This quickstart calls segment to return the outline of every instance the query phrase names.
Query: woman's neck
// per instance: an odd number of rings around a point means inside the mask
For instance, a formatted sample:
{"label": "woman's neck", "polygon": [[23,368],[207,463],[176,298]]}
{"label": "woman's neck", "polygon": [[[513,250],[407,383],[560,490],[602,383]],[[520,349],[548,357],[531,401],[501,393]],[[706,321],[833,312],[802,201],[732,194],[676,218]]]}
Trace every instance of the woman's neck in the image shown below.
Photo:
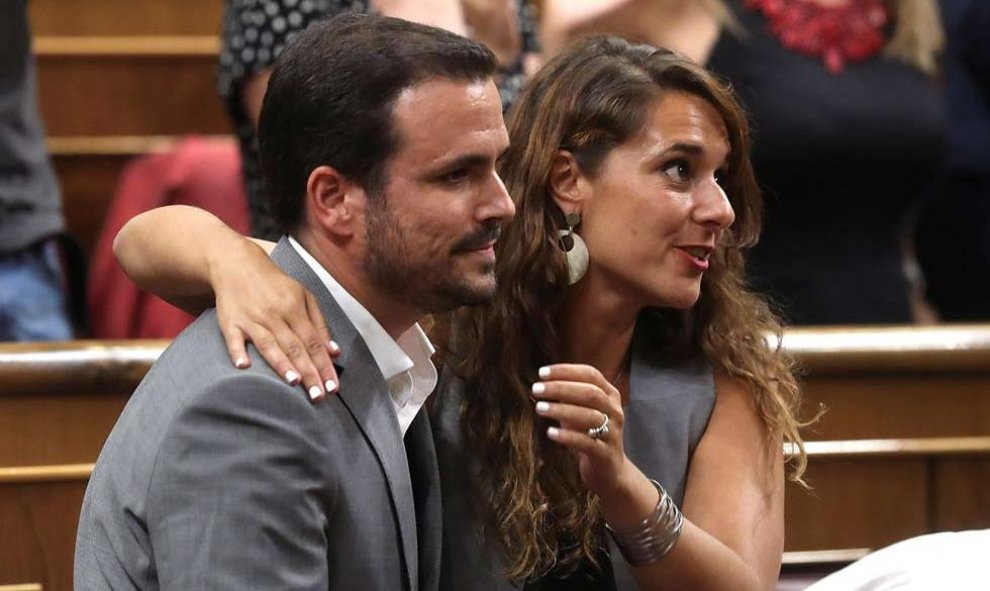
{"label": "woman's neck", "polygon": [[616,383],[628,366],[629,352],[639,308],[628,304],[624,299],[613,294],[610,290],[595,286],[593,278],[589,277],[576,285],[570,287],[568,295],[558,314],[557,323],[565,362],[594,365],[609,381]]}

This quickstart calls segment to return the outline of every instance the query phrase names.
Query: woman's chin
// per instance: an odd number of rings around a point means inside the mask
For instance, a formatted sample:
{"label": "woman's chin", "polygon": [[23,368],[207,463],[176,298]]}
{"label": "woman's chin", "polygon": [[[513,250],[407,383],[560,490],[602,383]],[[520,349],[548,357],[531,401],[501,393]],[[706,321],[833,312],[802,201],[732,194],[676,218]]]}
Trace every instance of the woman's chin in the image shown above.
{"label": "woman's chin", "polygon": [[700,298],[700,286],[696,289],[687,289],[674,291],[670,290],[666,290],[656,298],[654,305],[658,307],[685,311],[695,306]]}

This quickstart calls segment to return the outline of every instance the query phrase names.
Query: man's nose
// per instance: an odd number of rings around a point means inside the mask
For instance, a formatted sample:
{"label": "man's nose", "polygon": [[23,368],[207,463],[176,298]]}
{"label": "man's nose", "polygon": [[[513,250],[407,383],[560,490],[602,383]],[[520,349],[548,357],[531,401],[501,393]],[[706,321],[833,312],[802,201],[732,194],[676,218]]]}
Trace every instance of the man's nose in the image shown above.
{"label": "man's nose", "polygon": [[515,205],[504,184],[496,172],[493,171],[487,189],[487,194],[484,203],[479,212],[479,217],[483,220],[492,219],[507,220],[513,217],[515,213]]}

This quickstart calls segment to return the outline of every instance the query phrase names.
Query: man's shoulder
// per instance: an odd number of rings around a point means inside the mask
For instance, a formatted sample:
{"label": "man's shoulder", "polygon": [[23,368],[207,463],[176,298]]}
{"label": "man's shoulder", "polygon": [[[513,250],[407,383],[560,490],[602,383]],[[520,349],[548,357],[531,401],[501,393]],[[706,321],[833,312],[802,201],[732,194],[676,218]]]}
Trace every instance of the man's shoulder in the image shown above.
{"label": "man's shoulder", "polygon": [[252,362],[250,371],[236,368],[231,360],[217,317],[216,308],[210,308],[205,311],[180,333],[164,351],[148,373],[149,378],[163,371],[171,374],[176,378],[184,377],[203,383],[214,380],[231,378],[247,374],[257,376],[260,380],[263,376],[278,377],[249,342],[247,349]]}
{"label": "man's shoulder", "polygon": [[120,418],[115,431],[134,434],[127,426],[135,424],[143,425],[139,432],[150,438],[164,439],[176,420],[187,420],[190,412],[208,410],[207,414],[219,423],[229,422],[248,407],[256,409],[263,406],[266,412],[274,416],[294,415],[298,419],[305,419],[313,410],[301,388],[292,386],[279,377],[251,345],[247,348],[252,362],[250,368],[238,369],[233,365],[217,322],[215,310],[205,312],[177,337],[162,354],[136,389]]}

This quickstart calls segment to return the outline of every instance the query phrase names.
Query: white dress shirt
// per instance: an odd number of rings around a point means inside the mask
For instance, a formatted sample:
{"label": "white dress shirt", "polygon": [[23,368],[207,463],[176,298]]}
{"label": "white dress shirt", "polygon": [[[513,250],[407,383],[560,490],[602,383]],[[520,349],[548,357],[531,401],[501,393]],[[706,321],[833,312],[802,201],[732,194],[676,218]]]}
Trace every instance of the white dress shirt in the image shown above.
{"label": "white dress shirt", "polygon": [[396,339],[392,338],[366,308],[362,305],[333,278],[327,270],[291,236],[288,242],[312,269],[325,286],[367,345],[387,384],[403,437],[414,419],[436,386],[438,377],[437,371],[431,360],[435,349],[418,322]]}

